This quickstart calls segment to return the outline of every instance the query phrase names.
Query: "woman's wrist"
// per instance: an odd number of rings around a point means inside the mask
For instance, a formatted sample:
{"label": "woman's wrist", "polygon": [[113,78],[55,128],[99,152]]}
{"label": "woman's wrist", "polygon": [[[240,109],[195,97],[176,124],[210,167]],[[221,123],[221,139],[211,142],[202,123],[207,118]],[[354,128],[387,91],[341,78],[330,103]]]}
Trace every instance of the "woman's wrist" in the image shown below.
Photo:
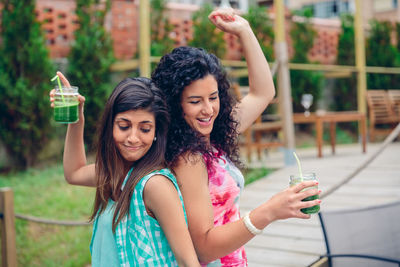
{"label": "woman's wrist", "polygon": [[255,226],[252,222],[250,218],[250,212],[247,212],[245,216],[243,217],[243,221],[245,225],[249,232],[253,234],[254,235],[258,235],[262,233],[263,231],[263,229],[260,229]]}
{"label": "woman's wrist", "polygon": [[250,36],[254,34],[250,26],[251,25],[246,25],[246,26],[241,28],[237,34],[237,36],[238,36],[240,40],[245,40],[250,37]]}

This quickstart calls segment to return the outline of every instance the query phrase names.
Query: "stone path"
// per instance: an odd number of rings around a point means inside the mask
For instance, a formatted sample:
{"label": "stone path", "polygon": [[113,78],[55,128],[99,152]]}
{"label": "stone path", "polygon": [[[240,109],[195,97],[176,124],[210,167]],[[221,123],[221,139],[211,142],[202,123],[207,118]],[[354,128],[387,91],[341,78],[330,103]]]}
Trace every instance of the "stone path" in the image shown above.
{"label": "stone path", "polygon": [[[310,220],[294,219],[274,222],[265,229],[263,234],[254,238],[245,246],[248,257],[250,267],[287,266],[308,266],[319,258],[321,254],[325,253],[325,246],[318,216],[314,215]],[[371,206],[400,199],[400,141],[390,144],[378,157],[346,184],[326,197],[321,204],[321,209],[329,210]],[[327,190],[342,180],[366,160],[368,156],[378,149],[379,144],[367,144],[367,154],[362,154],[360,144],[337,146],[336,155],[331,155],[330,147],[323,147],[324,158],[317,158],[315,148],[297,150],[296,152],[300,158],[304,171],[309,170],[315,172],[320,182],[321,191]],[[241,210],[242,214],[254,208],[268,199],[273,195],[288,186],[289,175],[297,172],[297,166],[283,167],[282,152],[270,152],[262,161],[251,163],[255,166],[262,166],[280,168],[276,172],[245,187],[241,200]]]}

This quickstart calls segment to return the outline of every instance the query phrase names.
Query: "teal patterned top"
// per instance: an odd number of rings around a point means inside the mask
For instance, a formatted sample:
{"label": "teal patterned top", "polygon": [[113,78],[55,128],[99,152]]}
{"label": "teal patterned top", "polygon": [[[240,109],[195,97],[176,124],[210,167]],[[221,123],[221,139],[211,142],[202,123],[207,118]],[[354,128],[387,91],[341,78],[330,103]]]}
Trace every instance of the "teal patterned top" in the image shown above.
{"label": "teal patterned top", "polygon": [[[130,205],[129,216],[125,216],[116,227],[115,238],[116,245],[120,266],[178,266],[174,255],[169,245],[166,237],[157,221],[147,213],[143,199],[143,190],[148,180],[155,175],[163,175],[172,181],[180,198],[186,221],[187,221],[185,210],[183,206],[183,201],[181,193],[177,184],[176,179],[169,169],[162,169],[153,172],[143,177],[136,186],[133,193]],[[95,244],[99,218],[103,213],[94,220],[93,233],[91,246],[92,258],[94,250],[100,244]],[[127,175],[123,184],[124,186],[131,173],[131,170]],[[111,229],[111,220],[109,226]]]}

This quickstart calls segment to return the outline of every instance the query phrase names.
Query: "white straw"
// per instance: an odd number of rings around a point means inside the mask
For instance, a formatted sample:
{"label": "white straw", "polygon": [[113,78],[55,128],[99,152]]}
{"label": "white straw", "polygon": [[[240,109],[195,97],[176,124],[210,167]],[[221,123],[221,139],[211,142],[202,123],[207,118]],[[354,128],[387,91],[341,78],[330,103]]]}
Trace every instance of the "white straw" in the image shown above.
{"label": "white straw", "polygon": [[293,154],[297,162],[299,173],[299,174],[301,181],[303,181],[303,177],[302,172],[300,161],[298,157],[294,151]]}

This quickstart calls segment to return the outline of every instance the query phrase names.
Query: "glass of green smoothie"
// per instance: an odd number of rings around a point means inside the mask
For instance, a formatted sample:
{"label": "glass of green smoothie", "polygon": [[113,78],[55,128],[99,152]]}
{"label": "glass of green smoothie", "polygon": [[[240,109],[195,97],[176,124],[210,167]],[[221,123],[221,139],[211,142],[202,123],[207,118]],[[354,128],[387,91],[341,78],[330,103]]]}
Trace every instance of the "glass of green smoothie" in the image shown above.
{"label": "glass of green smoothie", "polygon": [[79,104],[78,95],[79,95],[78,91],[78,87],[72,86],[69,87],[63,86],[61,88],[57,87],[55,88],[54,111],[54,120],[59,123],[76,123],[79,119],[79,115],[78,108]]}
{"label": "glass of green smoothie", "polygon": [[[290,186],[293,186],[304,181],[310,181],[317,180],[316,177],[315,173],[309,172],[301,174],[303,175],[302,176],[301,178],[300,175],[290,175]],[[320,205],[316,205],[311,207],[301,209],[302,212],[306,214],[310,214],[317,213],[320,209]],[[306,198],[301,201],[309,201],[317,199],[319,199],[319,195],[315,195]],[[316,188],[318,188],[318,186],[312,186],[314,187],[310,187],[303,189],[306,190]]]}

